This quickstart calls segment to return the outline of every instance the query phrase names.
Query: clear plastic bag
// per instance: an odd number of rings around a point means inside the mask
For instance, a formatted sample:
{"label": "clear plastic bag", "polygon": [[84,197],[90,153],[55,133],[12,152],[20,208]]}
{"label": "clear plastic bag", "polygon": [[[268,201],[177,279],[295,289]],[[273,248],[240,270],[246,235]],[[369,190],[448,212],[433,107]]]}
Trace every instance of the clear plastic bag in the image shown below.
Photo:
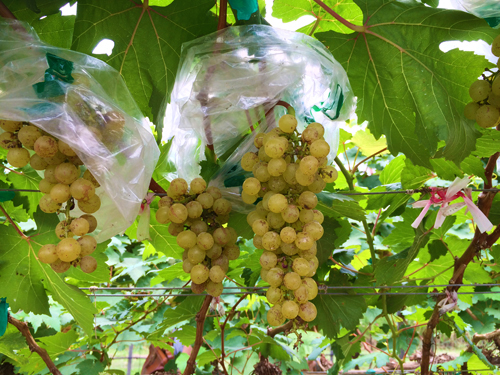
{"label": "clear plastic bag", "polygon": [[304,34],[277,29],[263,25],[231,27],[184,44],[182,48],[180,65],[165,118],[164,139],[173,139],[169,160],[177,167],[177,176],[190,180],[198,176],[200,172],[198,162],[205,159],[205,145],[212,145],[216,155],[225,163],[211,184],[222,187],[234,184],[234,188],[226,191],[236,193],[236,176],[243,171],[237,167],[244,153],[255,149],[252,142],[256,134],[275,127],[279,117],[287,112],[285,108],[277,105],[280,100],[294,107],[299,124],[298,130],[303,130],[308,123],[316,121],[322,123],[326,129],[325,138],[331,146],[330,161],[335,157],[338,147],[338,124],[346,120],[353,110],[354,98],[345,70],[320,42]]}
{"label": "clear plastic bag", "polygon": [[[73,51],[54,47],[41,42],[29,25],[15,21],[0,21],[0,119],[30,122],[46,132],[60,139],[69,145],[102,186],[95,191],[101,199],[101,208],[94,215],[97,219],[96,241],[101,242],[127,229],[134,221],[140,209],[141,202],[146,195],[154,168],[159,157],[159,150],[151,131],[149,121],[144,118],[118,72],[105,63],[95,58]],[[75,208],[71,216],[79,215],[79,210]]]}
{"label": "clear plastic bag", "polygon": [[453,6],[458,9],[462,9],[478,17],[486,19],[490,25],[495,28],[498,28],[500,24],[500,1],[496,0],[450,0]]}

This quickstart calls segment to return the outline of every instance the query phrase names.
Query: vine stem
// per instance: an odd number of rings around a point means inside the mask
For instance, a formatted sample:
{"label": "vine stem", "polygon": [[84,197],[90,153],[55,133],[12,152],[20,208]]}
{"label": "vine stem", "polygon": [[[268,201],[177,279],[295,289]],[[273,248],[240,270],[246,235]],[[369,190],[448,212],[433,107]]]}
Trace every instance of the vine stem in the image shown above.
{"label": "vine stem", "polygon": [[359,32],[363,32],[367,31],[365,26],[361,26],[355,25],[345,19],[338,14],[320,0],[314,0],[317,4],[321,6],[325,11],[334,17],[334,18],[345,26],[354,31]]}
{"label": "vine stem", "polygon": [[[374,247],[372,235],[367,222],[365,218],[361,221],[365,231],[366,238],[370,251],[372,262],[373,270],[375,271],[377,260]],[[354,192],[354,187],[353,178],[351,174],[346,169],[340,160],[337,155],[334,160],[337,165],[341,171],[345,178],[350,190]]]}
{"label": "vine stem", "polygon": [[8,322],[17,328],[23,336],[24,336],[29,347],[32,352],[36,352],[40,356],[47,366],[50,372],[55,375],[62,375],[51,359],[46,350],[38,345],[33,337],[30,332],[27,324],[13,317],[9,313],[8,318]]}
{"label": "vine stem", "polygon": [[203,333],[205,320],[210,304],[212,300],[212,296],[207,295],[199,311],[196,316],[197,327],[196,328],[196,337],[193,349],[190,355],[185,369],[182,375],[189,375],[193,374],[195,370],[195,366],[196,358],[203,342]]}
{"label": "vine stem", "polygon": [[18,233],[23,239],[29,240],[29,237],[26,236],[14,222],[12,219],[5,210],[1,204],[0,205],[0,209],[3,213],[7,219],[15,229]]}
{"label": "vine stem", "polygon": [[387,147],[384,148],[376,152],[365,158],[358,163],[354,166],[351,172],[351,173],[353,176],[357,169],[357,168],[366,161],[387,150]]}
{"label": "vine stem", "polygon": [[389,326],[392,333],[393,344],[393,348],[392,357],[397,360],[398,363],[401,371],[403,371],[404,367],[404,363],[402,359],[401,360],[397,354],[397,340],[398,334],[391,319],[390,320],[387,308],[387,297],[384,293],[382,296],[383,311],[383,315],[385,318]]}
{"label": "vine stem", "polygon": [[290,320],[290,321],[281,326],[277,327],[273,329],[268,329],[268,330],[267,334],[271,337],[273,337],[280,333],[285,332],[289,330],[293,327],[293,320]]}
{"label": "vine stem", "polygon": [[226,375],[229,375],[225,366],[225,345],[224,334],[225,328],[228,322],[234,315],[236,307],[248,296],[248,293],[244,293],[236,303],[229,312],[224,322],[221,326],[221,364]]}

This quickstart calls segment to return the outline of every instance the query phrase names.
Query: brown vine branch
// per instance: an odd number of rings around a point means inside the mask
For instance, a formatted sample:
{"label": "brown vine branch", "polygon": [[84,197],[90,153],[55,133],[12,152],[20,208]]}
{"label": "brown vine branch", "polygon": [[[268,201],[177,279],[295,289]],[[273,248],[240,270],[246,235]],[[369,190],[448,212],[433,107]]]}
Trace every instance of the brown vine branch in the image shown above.
{"label": "brown vine branch", "polygon": [[196,337],[193,349],[187,362],[187,365],[184,371],[183,375],[189,375],[193,374],[195,370],[195,366],[196,358],[203,342],[203,336],[204,324],[208,309],[212,300],[212,296],[207,295],[196,317],[197,326],[196,331]]}
{"label": "brown vine branch", "polygon": [[27,324],[15,318],[8,314],[8,322],[17,328],[20,332],[25,338],[28,345],[31,351],[36,353],[40,356],[47,366],[50,372],[55,375],[62,375],[48,354],[47,351],[39,346],[31,334],[29,328]]}
{"label": "brown vine branch", "polygon": [[271,337],[273,337],[280,333],[285,332],[289,330],[293,327],[293,320],[290,320],[290,321],[281,326],[271,329],[268,328],[268,330],[267,334]]}
{"label": "brown vine branch", "polygon": [[366,161],[387,150],[387,147],[384,148],[370,155],[362,160],[354,166],[351,172],[352,175],[356,172],[357,168]]}
{"label": "brown vine branch", "polygon": [[14,15],[1,0],[0,2],[0,16],[4,18],[11,19],[17,19]]}
{"label": "brown vine branch", "polygon": [[320,0],[314,0],[317,4],[321,6],[325,11],[334,17],[334,18],[345,26],[354,31],[361,32],[365,32],[367,27],[355,25],[351,23],[342,17],[325,4]]}
{"label": "brown vine branch", "polygon": [[477,333],[473,335],[472,340],[473,343],[476,344],[480,341],[487,340],[492,340],[500,336],[500,329],[484,334],[477,334]]}
{"label": "brown vine branch", "polygon": [[217,30],[221,30],[227,27],[227,0],[221,0],[220,2],[220,6],[218,23]]}
{"label": "brown vine branch", "polygon": [[14,222],[12,219],[5,210],[1,204],[0,205],[0,209],[7,219],[15,229],[18,233],[23,239],[29,240],[29,239],[20,229]]}

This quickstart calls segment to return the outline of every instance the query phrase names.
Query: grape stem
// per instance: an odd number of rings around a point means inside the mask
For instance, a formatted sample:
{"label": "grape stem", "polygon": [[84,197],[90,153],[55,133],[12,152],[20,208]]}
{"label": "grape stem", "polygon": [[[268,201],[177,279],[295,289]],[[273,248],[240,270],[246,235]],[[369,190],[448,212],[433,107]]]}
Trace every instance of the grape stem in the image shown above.
{"label": "grape stem", "polygon": [[290,321],[280,326],[273,329],[268,329],[268,333],[267,331],[268,336],[273,337],[280,333],[285,332],[289,330],[293,327],[293,320],[290,320]]}
{"label": "grape stem", "polygon": [[221,30],[227,27],[227,0],[221,0],[220,2],[220,6],[218,23],[217,30]]}
{"label": "grape stem", "polygon": [[13,317],[9,313],[8,318],[8,323],[9,323],[16,327],[25,338],[28,345],[31,351],[36,353],[40,356],[47,366],[50,372],[55,375],[62,375],[58,369],[53,362],[45,349],[40,347],[35,340],[31,334],[29,328],[27,324]]}

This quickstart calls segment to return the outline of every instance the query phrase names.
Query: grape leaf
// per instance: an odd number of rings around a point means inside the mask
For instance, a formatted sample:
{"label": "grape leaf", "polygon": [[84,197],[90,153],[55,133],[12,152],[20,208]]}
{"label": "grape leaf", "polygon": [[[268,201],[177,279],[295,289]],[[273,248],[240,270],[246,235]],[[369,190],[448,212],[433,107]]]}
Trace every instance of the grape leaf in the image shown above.
{"label": "grape leaf", "polygon": [[[35,170],[28,166],[23,168],[23,172],[12,172],[7,175],[9,182],[13,184],[16,189],[38,190],[38,184],[41,178]],[[22,204],[23,207],[31,216],[37,209],[39,201],[43,195],[42,193],[32,192],[23,192],[21,191],[16,193],[16,196],[13,201],[16,206]]]}
{"label": "grape leaf", "polygon": [[355,94],[358,98],[357,112],[360,122],[368,119],[371,132],[378,138],[385,133],[389,149],[395,155],[402,152],[416,164],[432,168],[429,160],[436,152],[439,139],[447,142],[443,154],[445,158],[459,163],[475,148],[475,141],[479,134],[471,121],[466,120],[462,113],[464,105],[470,100],[467,88],[482,72],[486,66],[491,66],[486,59],[473,53],[454,50],[444,53],[439,49],[440,43],[450,40],[470,41],[482,39],[490,43],[498,33],[487,26],[486,22],[467,13],[428,7],[414,2],[402,2],[391,0],[354,0],[364,12],[365,32],[354,34],[342,34],[331,31],[314,34],[318,39],[326,44],[334,56],[346,69]]}
{"label": "grape leaf", "polygon": [[500,151],[500,132],[496,130],[492,129],[479,129],[482,134],[481,138],[478,139],[476,143],[476,149],[473,153],[473,155],[481,157],[489,157],[495,153]]}
{"label": "grape leaf", "polygon": [[182,259],[182,255],[184,251],[181,247],[177,244],[176,237],[172,236],[168,231],[168,225],[157,223],[153,210],[151,210],[150,235],[151,239],[150,243],[154,246],[156,250],[163,253],[168,257],[172,257],[176,259]]}
{"label": "grape leaf", "polygon": [[384,168],[380,174],[380,182],[384,185],[396,183],[400,181],[401,177],[401,173],[405,165],[405,159],[403,155],[401,155],[394,159]]}
{"label": "grape leaf", "polygon": [[464,159],[461,164],[461,167],[464,172],[469,175],[475,175],[481,178],[485,181],[486,181],[486,177],[484,172],[484,168],[483,164],[480,159],[474,156],[471,155]]}
{"label": "grape leaf", "polygon": [[[169,100],[169,95],[173,85],[180,57],[179,52],[183,43],[216,30],[217,20],[209,11],[213,4],[213,0],[202,0],[194,2],[177,0],[166,7],[149,6],[146,0],[144,4],[128,1],[79,0],[73,38],[72,49],[85,53],[90,55],[97,44],[105,37],[115,42],[111,56],[95,55],[119,71],[124,78],[129,89],[144,114],[156,120],[164,100]],[[161,128],[157,127],[158,135],[161,140]]]}
{"label": "grape leaf", "polygon": [[31,24],[35,29],[40,39],[44,42],[57,47],[69,49],[71,46],[73,35],[74,25],[76,17],[74,16],[62,16],[60,13],[47,16],[46,18],[34,20]]}
{"label": "grape leaf", "polygon": [[51,15],[59,13],[61,7],[68,3],[72,3],[75,1],[61,0],[36,0],[36,7],[30,6],[29,1],[9,0],[4,0],[3,2],[7,7],[15,15],[17,19],[31,23],[36,20],[38,20],[42,17]]}
{"label": "grape leaf", "polygon": [[17,365],[28,362],[28,359],[25,359],[23,356],[19,355],[19,350],[26,347],[26,342],[24,338],[18,330],[12,325],[8,325],[6,331],[4,335],[0,336],[0,353],[8,357],[17,362]]}
{"label": "grape leaf", "polygon": [[342,200],[338,199],[331,194],[319,193],[318,198],[319,202],[316,208],[322,212],[325,216],[334,217],[340,216],[343,217],[348,217],[352,219],[360,221],[365,218],[365,214],[364,210],[360,207],[358,202],[351,199]]}
{"label": "grape leaf", "polygon": [[[311,21],[311,23],[303,27],[297,31],[312,35],[316,32],[332,30],[342,33],[352,33],[352,31],[334,18],[316,3],[312,0],[275,0],[273,4],[273,17],[279,18],[284,22],[290,22],[304,16],[312,16],[316,19]],[[330,7],[338,14],[352,23],[357,25],[361,25],[363,20],[363,15],[360,8],[351,0],[328,0],[324,3]]]}
{"label": "grape leaf", "polygon": [[50,314],[46,289],[51,293],[53,298],[64,306],[75,318],[87,334],[91,334],[93,330],[93,315],[96,310],[86,295],[76,287],[67,284],[46,264],[41,263],[35,256],[41,246],[48,243],[57,243],[57,238],[54,229],[58,222],[57,215],[42,214],[39,210],[34,216],[38,227],[35,235],[28,237],[23,237],[11,226],[0,226],[0,238],[2,238],[2,246],[0,250],[0,284],[4,286],[1,292],[3,297],[7,297],[7,301],[10,305],[13,312],[20,310],[37,314]]}
{"label": "grape leaf", "polygon": [[326,262],[336,248],[338,248],[346,241],[347,241],[352,230],[351,226],[347,220],[337,220],[326,216],[322,225],[327,229],[322,237],[317,242],[317,257],[320,265]]}

